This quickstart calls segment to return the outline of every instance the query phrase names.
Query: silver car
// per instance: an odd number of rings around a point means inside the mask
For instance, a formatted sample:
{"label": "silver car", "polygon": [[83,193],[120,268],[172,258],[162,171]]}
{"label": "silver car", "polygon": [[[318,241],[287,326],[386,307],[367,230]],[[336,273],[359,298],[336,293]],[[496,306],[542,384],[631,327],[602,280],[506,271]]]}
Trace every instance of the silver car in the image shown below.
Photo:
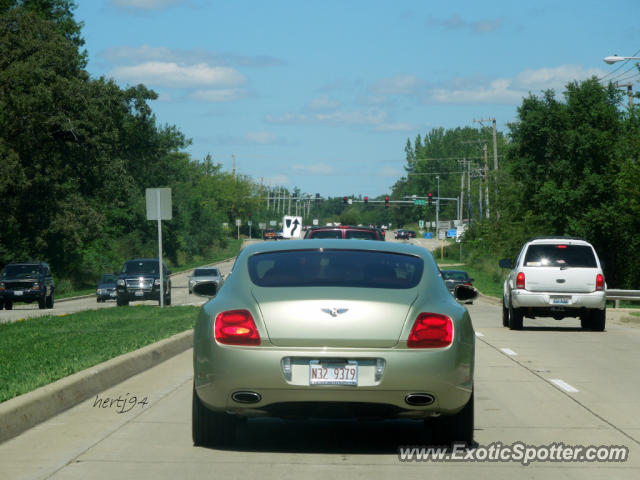
{"label": "silver car", "polygon": [[193,293],[193,288],[197,285],[204,282],[208,283],[215,289],[214,294],[221,287],[224,282],[224,278],[218,269],[213,267],[204,267],[202,268],[196,268],[188,280],[188,284],[189,294]]}
{"label": "silver car", "polygon": [[[435,444],[472,443],[474,422],[473,382],[475,337],[469,313],[448,291],[430,252],[418,246],[367,240],[348,242],[341,240],[294,241],[248,245],[241,253],[221,291],[201,308],[194,331],[194,381],[192,415],[193,444],[226,445],[233,440],[237,419],[264,416],[295,418],[347,416],[355,418],[405,418],[423,421]],[[456,293],[458,300],[468,300],[475,292],[460,286]],[[193,288],[196,294],[208,293],[206,283]]]}

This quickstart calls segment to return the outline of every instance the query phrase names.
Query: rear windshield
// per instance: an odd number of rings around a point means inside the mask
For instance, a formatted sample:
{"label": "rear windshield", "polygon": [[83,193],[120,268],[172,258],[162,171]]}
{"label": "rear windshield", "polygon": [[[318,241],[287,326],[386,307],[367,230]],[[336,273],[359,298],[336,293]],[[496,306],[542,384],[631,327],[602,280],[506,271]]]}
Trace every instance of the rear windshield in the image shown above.
{"label": "rear windshield", "polygon": [[117,279],[117,278],[115,275],[111,274],[104,274],[102,278],[101,283],[115,283]]}
{"label": "rear windshield", "polygon": [[215,268],[202,268],[198,269],[194,269],[194,276],[218,276],[219,274],[217,269]]}
{"label": "rear windshield", "polygon": [[424,266],[421,257],[386,252],[333,249],[309,249],[261,253],[251,256],[248,261],[249,272],[252,282],[258,286],[267,287],[327,286],[395,289],[406,289],[415,287],[421,279]]}
{"label": "rear windshield", "polygon": [[442,273],[445,280],[465,281],[469,278],[467,273],[462,271],[443,271]]}
{"label": "rear windshield", "polygon": [[346,230],[345,234],[345,238],[350,239],[358,239],[373,240],[377,240],[377,237],[375,233],[371,231]]}
{"label": "rear windshield", "polygon": [[555,244],[539,245],[529,245],[523,266],[530,267],[547,267],[549,266],[571,268],[597,268],[597,263],[592,248],[588,246],[580,245],[559,245]]}
{"label": "rear windshield", "polygon": [[144,261],[132,261],[126,262],[123,268],[121,273],[130,274],[158,274],[159,271],[158,266],[159,261],[153,260],[146,260]]}
{"label": "rear windshield", "polygon": [[342,230],[319,230],[317,231],[313,231],[309,233],[308,238],[321,239],[342,239]]}

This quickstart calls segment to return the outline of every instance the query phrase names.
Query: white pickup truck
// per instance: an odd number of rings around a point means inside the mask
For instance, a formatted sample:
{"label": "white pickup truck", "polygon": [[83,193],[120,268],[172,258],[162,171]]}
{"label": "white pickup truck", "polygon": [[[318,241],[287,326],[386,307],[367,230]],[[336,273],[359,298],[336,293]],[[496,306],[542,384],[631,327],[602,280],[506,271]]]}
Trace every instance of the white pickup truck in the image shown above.
{"label": "white pickup truck", "polygon": [[557,237],[546,237],[531,240],[525,243],[514,264],[510,259],[503,259],[499,262],[501,267],[511,269],[504,283],[503,292],[503,325],[517,331],[523,327],[523,318],[552,317],[558,320],[568,317],[580,317],[582,328],[598,331],[604,331],[606,316],[606,285],[602,268],[596,252],[590,242],[580,239]]}

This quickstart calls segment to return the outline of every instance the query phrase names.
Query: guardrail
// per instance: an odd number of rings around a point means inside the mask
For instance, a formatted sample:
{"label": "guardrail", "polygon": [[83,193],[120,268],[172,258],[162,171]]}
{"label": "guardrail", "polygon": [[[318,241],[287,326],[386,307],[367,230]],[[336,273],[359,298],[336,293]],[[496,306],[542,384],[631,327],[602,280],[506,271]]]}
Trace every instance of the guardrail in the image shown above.
{"label": "guardrail", "polygon": [[620,300],[635,301],[640,302],[640,290],[633,290],[611,289],[607,289],[606,294],[607,300],[614,300],[615,302],[614,308],[619,307]]}

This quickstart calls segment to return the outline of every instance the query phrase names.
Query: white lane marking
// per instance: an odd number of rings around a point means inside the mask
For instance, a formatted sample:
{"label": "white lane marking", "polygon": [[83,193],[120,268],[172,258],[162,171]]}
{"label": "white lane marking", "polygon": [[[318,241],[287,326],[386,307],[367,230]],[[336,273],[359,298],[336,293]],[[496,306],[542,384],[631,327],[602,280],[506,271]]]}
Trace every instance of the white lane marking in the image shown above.
{"label": "white lane marking", "polygon": [[568,383],[567,383],[560,379],[549,379],[549,381],[553,383],[559,387],[567,392],[571,393],[575,393],[580,391]]}
{"label": "white lane marking", "polygon": [[508,348],[501,348],[501,351],[506,354],[512,356],[514,356],[519,355],[516,352]]}
{"label": "white lane marking", "polygon": [[478,337],[484,337],[484,334],[481,333],[476,331],[475,334]]}

